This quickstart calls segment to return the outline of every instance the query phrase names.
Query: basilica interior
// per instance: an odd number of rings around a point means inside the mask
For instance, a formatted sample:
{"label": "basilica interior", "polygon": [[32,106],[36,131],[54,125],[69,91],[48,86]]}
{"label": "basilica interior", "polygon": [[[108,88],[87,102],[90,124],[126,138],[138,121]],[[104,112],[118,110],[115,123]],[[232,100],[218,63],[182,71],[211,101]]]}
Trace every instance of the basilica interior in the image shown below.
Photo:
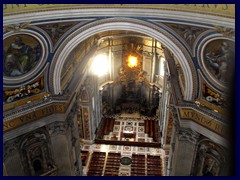
{"label": "basilica interior", "polygon": [[233,141],[234,137],[234,123],[232,90],[235,72],[235,4],[86,4],[3,4],[3,148],[3,176],[226,176],[233,175],[234,161]]}

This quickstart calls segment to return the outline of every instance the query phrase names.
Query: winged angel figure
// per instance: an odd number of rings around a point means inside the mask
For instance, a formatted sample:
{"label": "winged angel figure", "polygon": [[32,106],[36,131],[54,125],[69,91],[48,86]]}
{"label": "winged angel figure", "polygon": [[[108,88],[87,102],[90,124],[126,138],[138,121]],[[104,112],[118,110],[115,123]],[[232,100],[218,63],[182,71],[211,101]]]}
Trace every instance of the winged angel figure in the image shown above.
{"label": "winged angel figure", "polygon": [[172,26],[175,28],[179,31],[180,31],[181,34],[187,42],[191,43],[189,44],[193,43],[197,36],[196,33],[202,30],[196,27],[191,27],[179,25],[176,26]]}
{"label": "winged angel figure", "polygon": [[30,26],[30,25],[29,21],[28,23],[19,24],[11,25],[3,27],[4,33],[12,31],[17,32],[21,30],[22,29],[24,29]]}

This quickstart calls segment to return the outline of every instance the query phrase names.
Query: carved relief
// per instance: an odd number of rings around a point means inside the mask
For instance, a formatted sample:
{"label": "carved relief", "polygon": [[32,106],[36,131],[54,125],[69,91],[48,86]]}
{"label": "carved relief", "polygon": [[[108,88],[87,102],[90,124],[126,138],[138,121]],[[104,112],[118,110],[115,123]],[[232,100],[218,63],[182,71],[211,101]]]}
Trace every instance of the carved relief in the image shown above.
{"label": "carved relief", "polygon": [[222,27],[216,26],[215,27],[216,31],[220,33],[224,36],[230,38],[235,38],[235,30],[231,28]]}
{"label": "carved relief", "polygon": [[14,32],[18,32],[22,29],[28,28],[30,26],[30,22],[26,22],[28,23],[13,24],[8,26],[4,26],[3,30],[4,28],[4,33],[13,31]]}
{"label": "carved relief", "polygon": [[55,136],[59,134],[62,135],[66,134],[67,128],[68,126],[66,122],[55,122],[47,126],[48,131],[50,136]]}
{"label": "carved relief", "polygon": [[179,140],[183,140],[184,142],[186,140],[194,144],[198,142],[198,139],[200,134],[199,134],[196,132],[190,129],[182,128],[178,130],[179,138]]}
{"label": "carved relief", "polygon": [[66,31],[67,32],[71,27],[72,27],[78,23],[74,23],[70,22],[71,23],[54,23],[38,26],[41,28],[46,31],[51,38],[51,39],[53,42],[54,45]]}
{"label": "carved relief", "polygon": [[178,24],[174,24],[166,23],[166,25],[172,29],[180,35],[187,43],[191,48],[194,42],[200,34],[206,30],[208,29],[205,28],[193,26],[183,25]]}

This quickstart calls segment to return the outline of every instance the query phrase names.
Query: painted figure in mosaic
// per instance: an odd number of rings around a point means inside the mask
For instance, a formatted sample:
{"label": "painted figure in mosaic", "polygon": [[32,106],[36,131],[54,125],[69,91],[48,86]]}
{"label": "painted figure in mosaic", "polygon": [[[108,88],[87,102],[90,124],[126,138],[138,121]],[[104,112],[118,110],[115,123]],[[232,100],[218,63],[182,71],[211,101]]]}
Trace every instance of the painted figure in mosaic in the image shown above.
{"label": "painted figure in mosaic", "polygon": [[207,53],[206,54],[206,60],[209,61],[211,67],[214,69],[216,77],[220,80],[224,82],[226,81],[227,72],[230,61],[230,51],[229,44],[226,42],[222,42],[221,47],[221,48],[214,52],[215,51],[211,51]]}
{"label": "painted figure in mosaic", "polygon": [[15,41],[11,43],[6,53],[5,52],[4,65],[4,74],[12,77],[19,76],[26,73],[27,72],[34,66],[37,60],[39,60],[39,59],[41,55],[41,49],[40,45],[37,45],[33,47],[31,47],[23,42],[22,43],[22,39],[20,36],[16,36],[15,39]]}

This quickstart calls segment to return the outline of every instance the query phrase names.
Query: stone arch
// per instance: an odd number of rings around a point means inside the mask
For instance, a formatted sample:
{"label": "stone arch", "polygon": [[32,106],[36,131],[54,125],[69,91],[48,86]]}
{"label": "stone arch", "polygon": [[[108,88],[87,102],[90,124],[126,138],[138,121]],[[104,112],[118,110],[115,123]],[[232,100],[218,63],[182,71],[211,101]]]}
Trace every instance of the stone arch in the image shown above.
{"label": "stone arch", "polygon": [[152,37],[161,42],[176,56],[178,60],[184,71],[185,83],[186,81],[185,88],[186,90],[184,96],[184,100],[192,100],[193,94],[193,74],[190,66],[188,63],[187,58],[178,46],[168,37],[168,33],[162,29],[149,23],[143,21],[125,18],[124,19],[118,18],[112,18],[114,19],[101,20],[79,29],[74,33],[73,33],[71,37],[67,38],[64,42],[59,48],[54,57],[50,69],[50,81],[52,90],[55,95],[61,93],[61,89],[60,80],[61,72],[65,61],[69,54],[78,44],[91,36],[101,32],[115,30],[126,30],[133,31],[145,34]]}
{"label": "stone arch", "polygon": [[202,139],[202,140],[198,142],[197,146],[195,164],[194,162],[193,171],[193,175],[201,176],[213,176],[224,175],[225,166],[227,162],[227,159],[225,150],[219,145],[215,143],[208,139]]}
{"label": "stone arch", "polygon": [[[23,163],[24,169],[26,174],[33,175],[41,175],[38,173],[42,173],[46,172],[49,165],[53,165],[52,155],[50,147],[49,136],[47,132],[43,129],[40,129],[23,136],[21,143],[20,142],[21,158]],[[36,169],[36,167],[34,167],[34,163],[36,160],[39,161],[40,165],[41,169]]]}

